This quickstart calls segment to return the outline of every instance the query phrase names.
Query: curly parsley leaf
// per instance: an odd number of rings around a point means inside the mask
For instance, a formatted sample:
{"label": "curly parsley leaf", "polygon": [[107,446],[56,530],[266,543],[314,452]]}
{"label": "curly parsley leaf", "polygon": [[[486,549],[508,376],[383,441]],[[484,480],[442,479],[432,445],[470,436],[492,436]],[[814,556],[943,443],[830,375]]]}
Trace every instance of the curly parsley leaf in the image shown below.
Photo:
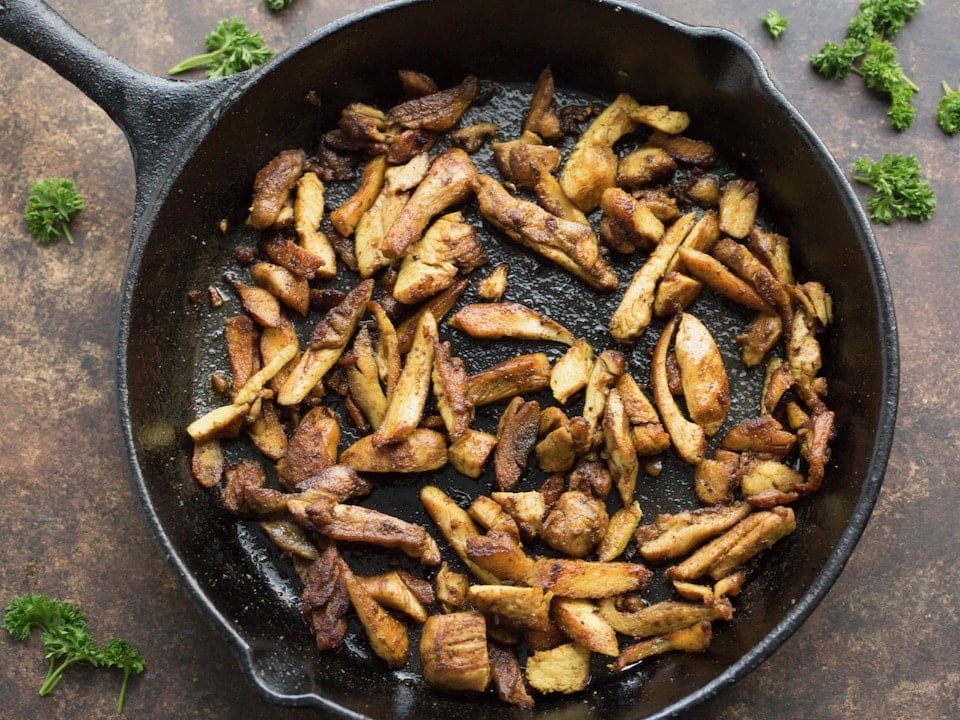
{"label": "curly parsley leaf", "polygon": [[68,243],[73,244],[74,240],[69,228],[69,224],[74,216],[85,208],[85,202],[72,181],[62,178],[47,178],[34,183],[31,187],[27,202],[24,207],[24,218],[28,229],[42,244],[52,244],[58,242],[61,237],[66,237]]}
{"label": "curly parsley leaf", "polygon": [[885,154],[878,163],[864,157],[857,158],[852,168],[854,180],[872,187],[874,191],[867,199],[868,208],[873,221],[884,224],[891,224],[895,218],[924,221],[931,217],[936,207],[935,193],[923,176],[922,169],[915,155]]}
{"label": "curly parsley leaf", "polygon": [[217,25],[205,38],[205,46],[208,52],[187,58],[176,65],[167,72],[172,75],[178,74],[194,68],[205,67],[205,76],[210,78],[226,77],[263,64],[272,57],[273,53],[258,32],[252,33],[243,21],[238,18],[222,19]]}
{"label": "curly parsley leaf", "polygon": [[783,35],[787,28],[788,22],[776,9],[769,9],[760,18],[762,22],[766,27],[771,36],[775,39],[779,38]]}
{"label": "curly parsley leaf", "polygon": [[944,80],[942,86],[943,94],[938,103],[936,113],[936,119],[937,123],[942,130],[949,135],[953,135],[960,132],[960,84],[957,89],[951,89]]}

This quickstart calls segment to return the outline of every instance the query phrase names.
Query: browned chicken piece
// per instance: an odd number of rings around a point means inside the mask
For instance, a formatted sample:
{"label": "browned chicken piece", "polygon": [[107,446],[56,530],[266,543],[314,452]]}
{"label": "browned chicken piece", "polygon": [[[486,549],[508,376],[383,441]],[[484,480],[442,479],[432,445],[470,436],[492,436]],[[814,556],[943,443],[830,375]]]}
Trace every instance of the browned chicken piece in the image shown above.
{"label": "browned chicken piece", "polygon": [[677,163],[671,155],[661,148],[655,147],[642,147],[627,154],[619,160],[616,178],[617,186],[630,189],[653,184],[666,180],[673,176],[677,168]]}
{"label": "browned chicken piece", "polygon": [[288,236],[279,232],[266,233],[258,244],[259,250],[274,263],[309,281],[317,277],[326,277],[329,270],[326,265],[328,261],[307,247],[299,244]]}
{"label": "browned chicken piece", "polygon": [[502,531],[512,536],[519,541],[520,537],[519,529],[514,519],[504,511],[501,505],[486,495],[479,495],[473,501],[468,510],[469,516],[487,531]]}
{"label": "browned chicken piece", "polygon": [[476,193],[481,212],[487,220],[502,231],[513,241],[551,260],[598,291],[607,292],[614,290],[618,284],[616,273],[602,257],[596,235],[590,226],[557,217],[534,203],[514,197],[495,179],[486,175],[479,175],[476,182]]}
{"label": "browned chicken piece", "polygon": [[495,135],[498,129],[498,124],[491,122],[480,122],[460,128],[454,130],[450,132],[450,140],[457,146],[471,154],[479,151],[485,142]]}
{"label": "browned chicken piece", "polygon": [[703,286],[701,282],[677,271],[668,271],[658,285],[652,308],[654,317],[668,317],[675,314],[680,314],[687,308],[700,296]]}
{"label": "browned chicken piece", "polygon": [[474,338],[492,340],[506,338],[528,340],[540,340],[572,345],[575,340],[573,334],[558,322],[538,311],[516,302],[474,303],[465,305],[450,318],[450,324]]}
{"label": "browned chicken piece", "polygon": [[492,302],[499,301],[506,292],[508,279],[509,267],[507,263],[499,263],[493,267],[488,275],[477,282],[476,287],[477,297],[483,301]]}
{"label": "browned chicken piece", "polygon": [[350,597],[341,572],[341,562],[335,547],[331,544],[325,548],[318,558],[304,569],[301,574],[303,586],[301,610],[314,632],[316,644],[321,651],[329,650],[340,645],[346,635],[348,624],[346,614],[350,607]]}
{"label": "browned chicken piece", "polygon": [[799,496],[798,490],[806,480],[802,473],[780,462],[773,460],[754,460],[748,463],[740,475],[741,493],[752,506],[767,508],[795,501]]}
{"label": "browned chicken piece", "polygon": [[290,439],[286,455],[277,462],[278,481],[290,491],[298,484],[316,475],[337,462],[337,452],[341,435],[339,421],[332,411],[323,407],[316,407],[307,412],[301,419]]}
{"label": "browned chicken piece", "polygon": [[640,337],[652,319],[652,308],[657,284],[664,274],[672,258],[696,222],[695,214],[689,213],[676,221],[669,227],[653,251],[633,277],[609,323],[609,329],[614,338],[621,342],[632,342]]}
{"label": "browned chicken piece", "polygon": [[398,78],[406,96],[411,97],[420,97],[434,93],[440,89],[434,79],[425,73],[409,69],[401,69],[397,72]]}
{"label": "browned chicken piece", "polygon": [[[680,249],[694,250],[706,253],[710,252],[721,237],[718,218],[716,212],[708,209],[697,221],[684,239]],[[684,270],[682,257],[679,251],[672,258],[667,267],[668,273],[675,270]]]}
{"label": "browned chicken piece", "polygon": [[559,403],[564,404],[576,393],[587,385],[595,362],[595,353],[590,343],[582,339],[577,339],[571,345],[567,352],[555,362],[551,371],[549,383],[553,396]]}
{"label": "browned chicken piece", "polygon": [[329,493],[341,502],[351,499],[365,497],[372,492],[373,486],[370,482],[359,476],[354,469],[342,463],[337,463],[323,469],[316,474],[299,483],[292,489],[296,492],[302,492],[315,490]]}
{"label": "browned chicken piece", "polygon": [[790,244],[788,238],[775,232],[764,230],[755,225],[750,231],[748,245],[751,252],[769,268],[778,281],[786,285],[793,285],[795,281],[790,256]]}
{"label": "browned chicken piece", "polygon": [[710,506],[721,504],[727,505],[732,503],[735,478],[739,468],[739,455],[730,451],[718,450],[713,458],[704,458],[696,467],[694,477],[694,489],[697,497],[703,505]]}
{"label": "browned chicken piece", "polygon": [[791,296],[804,310],[808,317],[817,321],[821,327],[825,327],[833,321],[833,305],[831,296],[827,293],[823,285],[818,282],[813,281],[800,284],[786,286]]}
{"label": "browned chicken piece", "polygon": [[528,580],[529,585],[552,591],[556,596],[583,599],[597,599],[645,589],[652,582],[653,573],[642,564],[621,562],[594,562],[577,559],[563,559],[541,558],[535,561],[533,573]]}
{"label": "browned chicken piece", "polygon": [[491,677],[491,666],[487,651],[486,623],[482,615],[474,611],[429,616],[423,627],[420,642],[420,658],[424,680],[431,687],[451,691],[466,691],[483,692],[489,684]]}
{"label": "browned chicken piece", "polygon": [[569,556],[583,558],[592,553],[605,535],[609,521],[605,505],[602,501],[586,493],[578,491],[567,491],[562,494],[544,518],[540,530],[540,537],[549,546]]}
{"label": "browned chicken piece", "polygon": [[542,173],[539,178],[534,189],[541,206],[552,215],[575,223],[584,224],[590,223],[587,217],[566,195],[557,178],[553,174]]}
{"label": "browned chicken piece", "polygon": [[467,396],[468,379],[462,360],[452,354],[450,343],[446,341],[442,343],[435,337],[434,344],[434,362],[432,370],[432,385],[437,407],[450,439],[454,443],[462,438],[467,431],[474,418],[474,407]]}
{"label": "browned chicken piece", "polygon": [[525,685],[522,671],[515,650],[510,646],[494,642],[488,642],[488,655],[490,662],[493,682],[499,698],[503,701],[530,710],[534,705],[534,700],[527,690]]}
{"label": "browned chicken piece", "polygon": [[750,284],[765,301],[780,314],[782,320],[787,319],[791,306],[791,299],[785,287],[773,274],[746,246],[731,239],[724,237],[716,243],[713,249],[713,255],[737,275]]}
{"label": "browned chicken piece", "polygon": [[666,224],[674,222],[682,216],[676,197],[667,190],[659,187],[653,188],[643,188],[634,190],[631,194],[638,202],[650,210],[657,219]]}
{"label": "browned chicken piece", "polygon": [[578,692],[586,688],[590,677],[590,650],[575,643],[569,643],[550,649],[536,652],[527,659],[525,672],[527,681],[530,687],[542,693],[557,693],[568,694]]}
{"label": "browned chicken piece", "polygon": [[734,610],[729,601],[724,600],[711,606],[701,604],[669,600],[630,610],[619,610],[614,599],[610,598],[601,601],[599,605],[601,615],[617,632],[636,638],[641,638],[661,636],[704,622],[732,619]]}
{"label": "browned chicken piece", "polygon": [[274,363],[277,357],[289,353],[289,346],[297,346],[297,351],[287,364],[269,379],[268,384],[276,396],[299,359],[299,340],[294,327],[289,318],[285,318],[284,322],[276,327],[263,329],[260,334],[259,347],[262,363],[266,365]]}
{"label": "browned chicken piece", "polygon": [[286,454],[288,446],[288,439],[276,405],[273,401],[260,398],[261,410],[252,422],[247,425],[247,434],[254,446],[264,455],[272,460],[277,461]]}
{"label": "browned chicken piece", "polygon": [[367,423],[375,429],[382,421],[387,405],[387,399],[381,384],[379,370],[372,340],[367,327],[360,327],[356,334],[352,352],[353,362],[345,371],[350,398],[354,401]]}
{"label": "browned chicken piece", "polygon": [[371,435],[365,436],[355,442],[341,453],[340,461],[351,466],[359,472],[388,473],[418,473],[441,469],[447,462],[447,448],[445,436],[437,431],[422,427],[417,427],[405,438],[392,444],[379,446],[375,445]]}
{"label": "browned chicken piece", "polygon": [[633,664],[647,658],[673,651],[699,653],[707,650],[712,639],[712,624],[706,621],[702,621],[687,628],[683,628],[659,637],[644,640],[626,647],[618,656],[615,662],[610,665],[610,669],[614,671],[620,671]]}
{"label": "browned chicken piece", "polygon": [[809,419],[798,431],[801,453],[808,463],[807,481],[797,489],[802,492],[812,492],[818,490],[821,484],[831,455],[830,443],[835,433],[835,412],[823,408],[819,408],[811,414]]}
{"label": "browned chicken piece", "polygon": [[385,154],[396,136],[397,128],[390,125],[384,112],[379,108],[360,102],[354,102],[347,105],[342,109],[338,122],[339,129],[348,146],[357,149],[365,149],[371,154]]}
{"label": "browned chicken piece", "polygon": [[259,462],[251,460],[244,460],[238,463],[227,466],[224,473],[225,485],[221,492],[221,501],[225,509],[234,515],[243,516],[249,515],[250,511],[245,501],[244,488],[249,487],[263,488],[267,483],[267,478],[265,470]]}
{"label": "browned chicken piece", "polygon": [[750,506],[742,502],[727,506],[720,505],[668,514],[659,514],[653,523],[641,526],[637,530],[635,537],[641,556],[646,560],[652,562],[661,562],[686,555],[706,541],[717,536],[726,531],[748,516],[751,511]]}
{"label": "browned chicken piece", "polygon": [[716,175],[707,173],[691,173],[685,182],[678,184],[677,191],[688,198],[692,202],[704,207],[715,208],[719,205],[720,189],[720,181]]}
{"label": "browned chicken piece", "polygon": [[784,361],[777,357],[772,357],[767,364],[764,377],[764,381],[761,394],[760,409],[762,415],[772,415],[776,410],[785,394],[790,390],[794,383],[793,375],[789,363]]}
{"label": "browned chicken piece", "polygon": [[602,422],[602,432],[609,471],[624,507],[632,503],[640,467],[636,448],[631,430],[630,420],[620,393],[616,388],[612,388],[608,395]]}
{"label": "browned chicken piece", "polygon": [[724,598],[737,596],[742,589],[747,577],[746,570],[738,570],[717,581],[713,586],[677,580],[672,583],[677,593],[686,599],[697,601],[709,606],[724,602]]}
{"label": "browned chicken piece", "polygon": [[380,193],[384,185],[387,166],[385,155],[376,155],[368,160],[365,166],[357,190],[345,201],[330,213],[330,220],[336,230],[344,237],[348,237],[353,234],[361,218],[370,208]]}
{"label": "browned chicken piece", "polygon": [[214,408],[189,424],[185,429],[195,443],[205,442],[214,439],[236,437],[250,408],[250,403],[235,403]]}
{"label": "browned chicken piece", "polygon": [[467,428],[463,434],[448,447],[448,461],[452,467],[465,476],[476,479],[480,477],[483,472],[485,466],[497,443],[497,439],[495,435],[470,428]]}
{"label": "browned chicken piece", "polygon": [[463,215],[458,212],[441,216],[429,227],[421,238],[413,243],[403,257],[392,293],[394,299],[406,304],[416,304],[451,286],[459,270],[466,274],[487,262],[487,255],[478,242],[475,229],[465,221]]}
{"label": "browned chicken piece", "polygon": [[374,284],[372,280],[366,280],[361,282],[321,319],[314,328],[309,347],[303,354],[277,396],[278,404],[288,406],[296,405],[306,397],[328,371],[336,364],[350,340],[372,295]]}
{"label": "browned chicken piece", "polygon": [[700,548],[681,563],[666,570],[669,579],[692,580],[708,574],[715,580],[723,578],[761,552],[769,548],[796,528],[794,512],[788,507],[775,507],[770,510],[755,511],[723,534]]}
{"label": "browned chicken piece", "polygon": [[384,267],[390,264],[391,260],[383,252],[384,241],[388,232],[411,196],[412,191],[420,184],[430,168],[430,161],[427,152],[421,152],[402,165],[389,167],[385,170],[383,183],[381,189],[369,208],[359,217],[355,230],[355,252],[359,274],[364,278],[368,278]]}
{"label": "browned chicken piece", "polygon": [[435,348],[439,341],[436,321],[429,312],[421,316],[411,349],[406,355],[404,364],[394,390],[388,394],[386,410],[382,421],[372,436],[373,445],[379,448],[402,441],[410,437],[414,430],[419,426],[430,390]]}
{"label": "browned chicken piece", "polygon": [[683,313],[680,317],[675,343],[675,353],[679,367],[686,406],[692,420],[701,426],[708,437],[716,435],[725,420],[731,403],[729,382],[720,351],[706,326],[694,315]]}
{"label": "browned chicken piece", "polygon": [[477,171],[466,152],[458,148],[451,148],[440,155],[432,162],[428,171],[392,224],[383,240],[382,254],[388,258],[400,258],[409,246],[419,238],[431,219],[449,208],[466,200],[473,192]]}
{"label": "browned chicken piece", "polygon": [[369,643],[375,654],[386,662],[390,668],[402,668],[409,660],[409,636],[405,625],[391,615],[370,595],[341,558],[340,563],[340,571],[352,605],[364,629]]}
{"label": "browned chicken piece", "polygon": [[534,133],[548,142],[553,142],[561,140],[564,133],[560,116],[556,109],[554,97],[555,85],[551,69],[547,67],[540,74],[532,94],[529,109],[522,128],[523,133]]}
{"label": "browned chicken piece", "polygon": [[468,377],[467,398],[475,406],[488,405],[513,396],[539,391],[549,387],[551,371],[550,363],[545,353],[540,352],[518,355]]}
{"label": "browned chicken piece", "polygon": [[395,548],[425,565],[438,566],[441,561],[440,552],[436,543],[423,527],[367,507],[337,502],[332,496],[314,501],[306,509],[307,516],[318,531],[332,540],[364,543],[389,548]]}
{"label": "browned chicken piece", "polygon": [[479,79],[469,74],[459,85],[407,100],[391,108],[387,114],[388,122],[410,128],[443,132],[453,127],[475,98],[479,89]]}
{"label": "browned chicken piece", "polygon": [[633,537],[642,517],[642,511],[638,502],[635,501],[619,509],[611,516],[605,533],[597,549],[597,559],[602,562],[609,562],[622,554]]}
{"label": "browned chicken piece", "polygon": [[[538,465],[543,472],[554,473],[560,473],[567,472],[572,468],[578,454],[578,447],[571,426],[571,421],[564,416],[564,421],[544,433],[541,422],[540,439],[534,447]],[[585,427],[586,431],[589,437],[589,428]]]}
{"label": "browned chicken piece", "polygon": [[441,566],[436,575],[435,581],[436,585],[435,596],[444,613],[458,612],[467,608],[467,595],[470,585],[469,576],[453,571],[446,562],[442,562]]}
{"label": "browned chicken piece", "polygon": [[302,316],[307,314],[310,304],[310,288],[307,280],[295,274],[281,266],[265,262],[258,262],[251,267],[251,277],[256,285],[268,291],[284,304]]}
{"label": "browned chicken piece", "polygon": [[306,530],[294,521],[287,519],[269,519],[261,521],[259,524],[265,535],[282,551],[305,560],[312,561],[317,559],[319,555],[316,547],[309,537]]}
{"label": "browned chicken piece", "polygon": [[517,139],[492,143],[491,148],[500,171],[506,179],[522,189],[534,191],[543,176],[556,172],[560,165],[562,155],[560,149],[554,146],[543,144],[539,136],[526,133]]}
{"label": "browned chicken piece", "polygon": [[515,521],[524,538],[533,538],[538,537],[542,523],[547,511],[546,501],[543,494],[537,491],[513,492],[493,491],[491,496]]}
{"label": "browned chicken piece", "polygon": [[398,324],[396,328],[399,352],[404,355],[411,346],[414,332],[421,316],[426,312],[430,312],[439,324],[469,286],[470,282],[467,277],[456,281],[450,287],[425,301],[415,313]]}
{"label": "browned chicken piece", "polygon": [[327,236],[320,229],[324,213],[324,184],[315,172],[306,172],[298,179],[293,211],[293,224],[298,237],[300,247],[319,259],[314,268],[317,277],[327,279],[335,277],[337,272],[335,251]]}
{"label": "browned chicken piece", "polygon": [[741,346],[741,357],[743,364],[747,367],[755,367],[760,364],[769,351],[774,347],[781,337],[782,323],[779,315],[763,313],[759,313],[736,338],[737,343]]}
{"label": "browned chicken piece", "polygon": [[600,461],[597,453],[592,452],[579,459],[569,476],[569,488],[589,492],[600,498],[606,498],[612,487],[612,478],[605,462]]}
{"label": "browned chicken piece", "polygon": [[655,346],[651,364],[651,382],[654,400],[662,422],[670,437],[673,447],[684,461],[695,466],[703,459],[707,445],[706,435],[702,427],[686,418],[675,400],[671,391],[667,370],[667,355],[672,336],[678,323],[678,319],[675,315],[667,324]]}
{"label": "browned chicken piece", "polygon": [[721,194],[719,205],[719,218],[721,231],[734,238],[743,239],[749,235],[754,226],[759,200],[758,190],[755,182],[736,178],[726,183]]}
{"label": "browned chicken piece", "polygon": [[678,255],[686,271],[693,277],[732,301],[767,315],[775,314],[775,309],[748,283],[726,268],[724,264],[709,254],[693,249],[680,247]]}
{"label": "browned chicken piece", "polygon": [[623,353],[617,350],[608,349],[601,352],[594,363],[586,387],[582,415],[589,425],[591,435],[596,435],[596,441],[600,441],[601,422],[605,411],[608,396],[618,379],[626,371],[626,359]]}
{"label": "browned chicken piece", "polygon": [[534,561],[523,550],[517,536],[510,531],[493,529],[483,535],[474,536],[467,539],[465,547],[466,556],[473,565],[481,569],[489,576],[499,579],[494,584],[502,582],[523,583],[533,569]]}
{"label": "browned chicken piece", "polygon": [[375,576],[357,577],[358,581],[366,592],[378,603],[389,609],[401,612],[420,624],[425,622],[428,616],[427,610],[424,605],[403,579],[398,571],[392,570]]}
{"label": "browned chicken piece", "polygon": [[230,282],[238,296],[246,313],[261,327],[277,327],[283,323],[284,315],[282,308],[278,299],[269,291],[256,285],[248,285],[241,282],[234,276],[229,276],[225,278]]}
{"label": "browned chicken piece", "polygon": [[693,139],[685,136],[654,131],[646,140],[647,145],[664,149],[677,161],[684,164],[704,168],[709,168],[716,164],[717,157],[715,148],[709,143]]}
{"label": "browned chicken piece", "polygon": [[630,423],[634,446],[639,455],[654,455],[664,451],[670,446],[670,439],[660,420],[656,409],[630,373],[624,373],[617,379],[616,386]]}
{"label": "browned chicken piece", "polygon": [[303,173],[307,158],[305,151],[298,149],[289,149],[281,152],[257,172],[253,185],[253,196],[250,211],[250,224],[256,229],[264,229],[274,224],[294,189],[298,180]]}
{"label": "browned chicken piece", "polygon": [[536,588],[501,585],[482,585],[476,584],[469,587],[468,600],[473,607],[496,624],[504,623],[521,628],[548,629],[550,621],[549,617],[552,593]]}
{"label": "browned chicken piece", "polygon": [[464,563],[474,576],[482,582],[493,584],[499,583],[500,579],[490,572],[484,570],[471,561],[467,554],[467,543],[470,538],[478,537],[480,534],[468,513],[443,491],[435,486],[427,485],[420,490],[420,499],[427,512],[459,559]]}
{"label": "browned chicken piece", "polygon": [[787,342],[787,358],[802,399],[812,407],[816,407],[819,396],[825,394],[824,379],[817,377],[822,365],[821,347],[811,327],[814,323],[802,309],[798,309],[793,315]]}
{"label": "browned chicken piece", "polygon": [[223,475],[225,464],[221,441],[217,437],[194,443],[191,459],[191,471],[193,476],[201,486],[208,489],[218,485]]}
{"label": "browned chicken piece", "polygon": [[771,415],[764,415],[745,420],[734,427],[722,438],[720,446],[724,449],[739,452],[747,451],[783,457],[793,450],[797,439],[794,434],[784,429],[782,425]]}
{"label": "browned chicken piece", "polygon": [[512,491],[519,482],[528,463],[531,452],[536,442],[540,410],[539,403],[535,401],[525,401],[518,395],[506,407],[500,418],[497,431],[497,440],[493,460],[497,486],[500,491]]}
{"label": "browned chicken piece", "polygon": [[260,356],[258,352],[258,336],[257,327],[248,315],[242,313],[226,318],[224,326],[224,339],[232,376],[232,398],[260,368]]}
{"label": "browned chicken piece", "polygon": [[[274,356],[246,381],[242,387],[237,390],[233,400],[234,404],[250,403],[254,409],[261,401],[263,394],[272,399],[273,392],[264,389],[267,383],[290,363],[299,351],[295,342],[277,351]],[[251,410],[251,417],[255,417],[258,413]]]}
{"label": "browned chicken piece", "polygon": [[555,597],[551,604],[551,618],[569,639],[593,652],[609,656],[615,656],[620,652],[616,632],[602,617],[595,603],[589,600]]}
{"label": "browned chicken piece", "polygon": [[638,250],[650,250],[659,242],[665,231],[664,225],[647,206],[640,203],[631,195],[619,187],[605,189],[600,199],[600,206],[602,217],[599,228],[599,236],[605,246],[618,253],[628,254]]}

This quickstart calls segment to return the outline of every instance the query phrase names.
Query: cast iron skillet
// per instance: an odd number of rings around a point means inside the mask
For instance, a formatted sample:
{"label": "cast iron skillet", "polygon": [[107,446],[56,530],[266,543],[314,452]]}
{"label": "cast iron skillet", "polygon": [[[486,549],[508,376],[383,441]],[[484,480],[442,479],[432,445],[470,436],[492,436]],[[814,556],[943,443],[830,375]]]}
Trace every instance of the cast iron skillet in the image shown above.
{"label": "cast iron skillet", "polygon": [[[190,476],[188,439],[182,429],[213,401],[202,392],[211,353],[210,316],[186,300],[190,290],[216,283],[243,231],[224,239],[215,228],[222,217],[242,228],[252,175],[276,152],[287,147],[312,147],[320,130],[332,127],[341,107],[357,99],[386,105],[397,98],[396,69],[421,69],[448,87],[468,73],[499,80],[531,80],[548,64],[562,85],[607,99],[624,90],[643,100],[683,108],[696,118],[690,133],[714,142],[742,175],[757,179],[770,221],[791,239],[798,275],[823,281],[834,298],[836,322],[823,338],[832,407],[841,421],[824,489],[796,506],[800,528],[765,555],[737,604],[736,620],[718,629],[709,653],[695,656],[673,655],[645,664],[638,671],[600,680],[585,694],[540,699],[532,715],[553,718],[671,717],[712,696],[751,671],[800,625],[834,582],[858,541],[879,491],[894,428],[899,373],[896,329],[890,293],[872,233],[857,200],[825,148],[771,82],[754,51],[728,31],[686,26],[631,6],[588,0],[399,1],[333,23],[255,73],[215,82],[183,83],[145,76],[101,52],[38,0],[0,0],[0,36],[37,56],[99,103],[127,134],[138,174],[135,225],[121,299],[118,335],[119,413],[135,488],[152,528],[194,600],[223,633],[253,684],[273,702],[319,707],[343,717],[417,717],[486,718],[523,714],[488,697],[456,698],[422,690],[414,676],[395,675],[363,655],[362,644],[320,657],[297,614],[296,589],[288,569],[267,553],[254,531],[225,517],[213,493],[202,492]],[[521,254],[514,256],[534,294],[584,308],[577,286],[537,289],[537,265]],[[650,492],[641,496],[647,514],[668,508],[673,499]],[[319,109],[303,100],[311,90],[323,101]],[[643,363],[640,348],[631,359]]]}

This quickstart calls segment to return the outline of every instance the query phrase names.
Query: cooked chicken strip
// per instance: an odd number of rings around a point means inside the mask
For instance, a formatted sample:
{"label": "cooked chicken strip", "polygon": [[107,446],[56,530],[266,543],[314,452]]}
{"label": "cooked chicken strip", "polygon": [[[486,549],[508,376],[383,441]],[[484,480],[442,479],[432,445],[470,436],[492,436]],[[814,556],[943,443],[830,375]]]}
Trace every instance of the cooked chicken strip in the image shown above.
{"label": "cooked chicken strip", "polygon": [[476,339],[497,339],[506,338],[549,341],[572,345],[575,339],[572,333],[555,320],[520,303],[511,302],[507,303],[475,303],[466,305],[451,317],[450,324]]}

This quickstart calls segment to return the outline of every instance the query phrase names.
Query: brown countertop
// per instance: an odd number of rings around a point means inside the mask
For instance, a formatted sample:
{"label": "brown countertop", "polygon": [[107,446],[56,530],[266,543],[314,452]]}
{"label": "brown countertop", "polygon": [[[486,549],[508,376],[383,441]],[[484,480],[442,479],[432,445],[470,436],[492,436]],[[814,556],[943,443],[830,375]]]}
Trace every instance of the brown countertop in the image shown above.
{"label": "brown countertop", "polygon": [[[306,718],[317,713],[269,705],[253,690],[212,625],[193,606],[155,543],[131,491],[114,410],[114,324],[134,201],[133,165],[124,138],[102,111],[41,63],[0,42],[0,234],[7,277],[0,285],[0,603],[35,589],[82,605],[97,638],[124,636],[144,651],[149,669],[131,684],[125,714],[129,718]],[[933,220],[874,228],[893,288],[903,362],[900,410],[887,476],[872,518],[842,576],[802,628],[754,673],[689,716],[720,720],[774,718],[956,718],[960,712],[960,638],[956,600],[960,538],[955,522],[960,496],[956,465],[960,450],[960,413],[954,381],[960,381],[958,300],[960,203],[960,136],[949,139],[932,122],[941,80],[960,81],[960,50],[954,3],[930,1],[896,39],[903,63],[922,86],[915,125],[900,136],[889,130],[883,103],[867,94],[859,82],[829,83],[811,72],[807,58],[828,39],[839,39],[857,4],[782,0],[774,5],[790,20],[786,36],[774,42],[758,22],[768,0],[648,0],[647,7],[688,23],[723,26],[749,39],[763,58],[775,81],[845,169],[861,154],[916,153],[939,197]],[[298,0],[283,14],[271,14],[261,0],[209,0],[205,3],[55,0],[50,4],[99,45],[133,67],[158,75],[198,47],[205,32],[224,16],[241,15],[279,51],[320,25],[376,3],[367,1]],[[0,632],[0,718],[85,718],[114,716],[116,675],[77,669],[46,699],[35,693],[45,669],[36,643],[28,650]],[[87,208],[74,225],[77,245],[38,246],[27,234],[20,215],[30,182],[50,174],[72,177],[87,198]]]}

